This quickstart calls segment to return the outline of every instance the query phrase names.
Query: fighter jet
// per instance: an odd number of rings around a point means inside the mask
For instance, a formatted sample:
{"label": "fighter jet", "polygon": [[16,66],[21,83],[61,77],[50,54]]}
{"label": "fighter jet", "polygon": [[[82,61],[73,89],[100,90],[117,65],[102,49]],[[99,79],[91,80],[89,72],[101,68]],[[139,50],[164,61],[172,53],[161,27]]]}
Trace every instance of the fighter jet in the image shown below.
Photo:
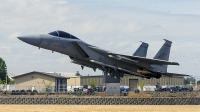
{"label": "fighter jet", "polygon": [[[53,51],[51,52],[56,52],[67,55],[70,57],[72,63],[79,64],[82,68],[85,66],[91,68],[92,68],[95,72],[98,67],[98,69],[103,71],[105,75],[109,75],[109,77],[119,79],[125,75],[123,74],[127,74],[141,77],[146,78],[160,78],[162,75],[167,76],[187,76],[189,75],[175,74],[171,73],[167,73],[166,69],[167,65],[180,65],[176,62],[168,62],[170,48],[171,46],[171,42],[167,40],[164,41],[166,41],[164,45],[154,59],[152,59],[146,58],[146,54],[148,46],[148,44],[142,44],[135,53],[131,56],[115,53],[105,50],[89,44],[70,34],[66,32],[57,30],[58,31],[54,31],[47,34],[33,35],[22,36],[18,37],[21,40],[27,43],[37,47],[47,49]],[[164,52],[167,50],[167,53]]]}

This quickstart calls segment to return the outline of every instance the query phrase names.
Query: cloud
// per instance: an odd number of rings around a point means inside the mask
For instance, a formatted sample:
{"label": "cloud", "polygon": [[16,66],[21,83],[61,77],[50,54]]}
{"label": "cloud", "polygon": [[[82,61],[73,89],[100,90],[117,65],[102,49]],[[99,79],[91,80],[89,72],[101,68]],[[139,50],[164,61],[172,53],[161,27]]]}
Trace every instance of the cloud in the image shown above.
{"label": "cloud", "polygon": [[19,32],[14,32],[16,33],[11,34],[8,39],[12,41],[17,40],[17,37],[21,35],[20,34]]}
{"label": "cloud", "polygon": [[0,46],[0,53],[2,54],[6,54],[11,53],[11,48],[8,46]]}
{"label": "cloud", "polygon": [[[70,33],[88,43],[107,50],[119,53],[132,55],[133,52],[137,49],[140,44],[139,41],[143,41],[149,43],[148,57],[151,58],[155,55],[164,42],[162,39],[168,39],[174,42],[171,51],[170,60],[177,61],[182,65],[179,67],[170,66],[168,70],[174,72],[190,73],[188,69],[193,70],[193,67],[187,65],[189,64],[193,64],[194,59],[200,60],[198,57],[200,54],[199,47],[199,33],[200,21],[199,10],[200,10],[198,1],[193,1],[193,3],[186,1],[172,1],[168,2],[150,1],[120,1],[122,0],[114,1],[102,1],[100,2],[96,1],[92,2],[87,0],[83,2],[59,0],[36,0],[3,0],[0,5],[0,30],[1,28],[0,37],[1,55],[6,61],[9,71],[18,73],[29,72],[35,70],[52,71],[60,71],[73,72],[78,70],[86,74],[91,72],[90,68],[81,71],[81,67],[70,63],[68,56],[62,55],[58,53],[51,53],[51,51],[36,48],[20,41],[16,37],[21,35],[34,34],[41,34],[50,32],[56,30],[62,30]],[[181,7],[181,4],[188,8]],[[196,9],[192,8],[193,4]],[[184,12],[187,8],[188,12]]]}

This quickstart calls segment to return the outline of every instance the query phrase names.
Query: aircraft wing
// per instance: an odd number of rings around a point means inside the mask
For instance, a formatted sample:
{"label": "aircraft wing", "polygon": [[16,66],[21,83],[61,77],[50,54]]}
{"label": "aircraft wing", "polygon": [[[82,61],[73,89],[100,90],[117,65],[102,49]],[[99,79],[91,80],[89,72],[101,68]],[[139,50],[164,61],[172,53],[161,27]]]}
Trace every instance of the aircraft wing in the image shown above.
{"label": "aircraft wing", "polygon": [[[135,56],[131,56],[118,54],[107,51],[93,46],[89,46],[89,48],[90,48],[96,52],[100,54],[108,57],[115,58],[115,59],[123,61],[132,63],[136,63],[136,65],[147,70],[148,71],[152,73],[159,74],[170,77],[176,77],[183,76],[181,77],[186,76],[191,76],[189,75],[184,74],[170,73],[165,73],[157,71],[157,72],[151,70],[147,68],[146,68],[143,66],[138,65],[137,63],[141,62],[139,61],[151,64],[164,65],[180,65],[176,62],[172,62],[161,60],[155,59],[151,59],[143,57]],[[145,76],[138,75],[138,76],[143,77]],[[130,72],[131,71],[127,72],[130,73]],[[134,72],[133,74],[135,74]]]}
{"label": "aircraft wing", "polygon": [[145,62],[150,64],[163,65],[180,65],[176,62],[171,62],[163,60],[154,59],[144,58],[146,57],[133,56],[121,55],[122,54],[109,53],[110,55],[114,55],[120,57],[121,56],[123,58],[124,57],[134,60]]}
{"label": "aircraft wing", "polygon": [[89,48],[102,55],[107,56],[108,56],[108,53],[111,52],[106,50],[93,46],[88,46]]}
{"label": "aircraft wing", "polygon": [[144,62],[149,64],[162,65],[180,65],[176,62],[171,62],[163,60],[154,59],[144,58],[146,57],[133,56],[123,55],[110,52],[96,47],[90,46],[88,47],[95,51],[99,53],[100,54],[104,55],[105,56],[112,57],[116,57],[116,59],[121,60],[121,59],[127,62],[128,61],[138,63],[139,61]]}

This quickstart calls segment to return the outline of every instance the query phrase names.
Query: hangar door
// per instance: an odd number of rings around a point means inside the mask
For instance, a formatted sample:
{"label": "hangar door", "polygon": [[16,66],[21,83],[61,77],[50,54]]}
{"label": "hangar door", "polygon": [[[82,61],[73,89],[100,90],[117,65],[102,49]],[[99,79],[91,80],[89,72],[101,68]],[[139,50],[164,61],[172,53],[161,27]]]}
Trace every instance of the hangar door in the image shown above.
{"label": "hangar door", "polygon": [[129,85],[130,91],[135,91],[133,90],[137,89],[138,81],[138,79],[129,79]]}
{"label": "hangar door", "polygon": [[67,79],[65,78],[56,78],[55,81],[55,92],[67,92]]}

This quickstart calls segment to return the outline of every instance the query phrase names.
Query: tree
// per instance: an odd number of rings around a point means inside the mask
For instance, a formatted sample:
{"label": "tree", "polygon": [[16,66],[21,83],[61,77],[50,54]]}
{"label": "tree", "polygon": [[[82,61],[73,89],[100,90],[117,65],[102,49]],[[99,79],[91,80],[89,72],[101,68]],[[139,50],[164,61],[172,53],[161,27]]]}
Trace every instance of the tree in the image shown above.
{"label": "tree", "polygon": [[189,77],[185,78],[184,79],[184,84],[186,85],[191,83],[192,84],[196,84],[196,79],[193,77],[187,78]]}
{"label": "tree", "polygon": [[147,82],[143,79],[139,86],[140,86],[141,91],[143,91],[143,88],[146,83]]}
{"label": "tree", "polygon": [[95,92],[96,89],[96,85],[94,81],[92,79],[89,83],[89,84]]}
{"label": "tree", "polygon": [[[0,79],[6,81],[7,69],[7,67],[4,60],[0,57]],[[10,80],[9,77],[7,75],[7,81],[9,84]]]}
{"label": "tree", "polygon": [[47,93],[49,88],[50,89],[53,83],[51,80],[47,85],[43,79],[42,85],[43,83],[46,89],[46,91]]}
{"label": "tree", "polygon": [[199,81],[198,79],[197,84],[200,85],[200,80]]}
{"label": "tree", "polygon": [[7,84],[13,85],[15,82],[15,80],[10,79],[9,83]]}
{"label": "tree", "polygon": [[1,90],[2,89],[5,89],[6,87],[6,81],[5,80],[1,80],[0,78],[0,83],[2,86]]}

